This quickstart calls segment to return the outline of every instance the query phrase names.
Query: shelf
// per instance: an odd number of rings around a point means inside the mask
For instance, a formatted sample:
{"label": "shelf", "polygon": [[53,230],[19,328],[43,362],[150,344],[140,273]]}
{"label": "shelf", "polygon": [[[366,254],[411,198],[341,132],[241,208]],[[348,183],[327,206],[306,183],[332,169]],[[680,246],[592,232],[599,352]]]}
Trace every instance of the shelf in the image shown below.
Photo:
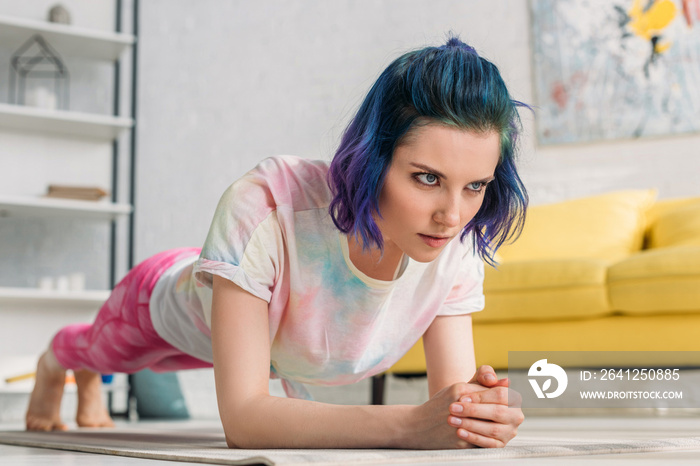
{"label": "shelf", "polygon": [[74,310],[97,311],[107,299],[111,291],[104,290],[64,291],[43,290],[36,288],[10,288],[0,287],[0,308],[5,308],[9,305],[35,305],[61,307],[69,307]]}
{"label": "shelf", "polygon": [[0,42],[13,49],[17,49],[27,40],[35,34],[39,34],[63,57],[75,57],[109,61],[116,61],[126,49],[135,43],[135,37],[128,34],[115,33],[81,28],[74,26],[20,18],[0,16]]}
{"label": "shelf", "polygon": [[47,134],[66,135],[90,139],[95,139],[107,142],[111,141],[133,126],[134,122],[129,118],[59,110],[50,110],[32,107],[0,103],[0,128],[8,128],[24,130]]}
{"label": "shelf", "polygon": [[121,216],[131,214],[132,206],[125,204],[117,204],[105,202],[64,199],[33,197],[0,196],[0,217],[14,216],[25,217],[63,217],[80,218],[96,220],[114,220]]}
{"label": "shelf", "polygon": [[[0,381],[0,396],[13,396],[22,395],[26,396],[32,393],[34,385],[34,378],[27,381],[17,382],[8,384],[3,381]],[[71,395],[77,393],[77,386],[73,383],[64,385],[64,396],[67,394]],[[21,401],[25,403],[25,400]]]}

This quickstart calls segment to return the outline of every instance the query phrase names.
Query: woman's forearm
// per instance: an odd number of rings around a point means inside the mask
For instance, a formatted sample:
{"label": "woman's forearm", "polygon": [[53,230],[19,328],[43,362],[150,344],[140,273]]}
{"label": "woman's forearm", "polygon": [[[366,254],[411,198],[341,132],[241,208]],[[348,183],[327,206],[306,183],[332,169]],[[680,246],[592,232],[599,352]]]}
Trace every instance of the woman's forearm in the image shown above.
{"label": "woman's forearm", "polygon": [[402,405],[382,405],[354,406],[336,405],[310,401],[262,395],[237,406],[226,409],[222,406],[221,415],[228,445],[233,448],[412,448],[412,437],[409,432],[416,425],[414,413],[417,407]]}

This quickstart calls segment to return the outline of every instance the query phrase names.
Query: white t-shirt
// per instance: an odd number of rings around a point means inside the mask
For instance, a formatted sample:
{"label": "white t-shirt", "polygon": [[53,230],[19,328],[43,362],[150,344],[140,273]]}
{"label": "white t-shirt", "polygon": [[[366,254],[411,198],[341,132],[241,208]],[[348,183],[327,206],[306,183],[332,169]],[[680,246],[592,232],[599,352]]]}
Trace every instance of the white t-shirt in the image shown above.
{"label": "white t-shirt", "polygon": [[[327,163],[290,156],[267,158],[230,187],[221,198],[200,257],[175,264],[157,283],[151,303],[151,311],[155,328],[164,339],[180,349],[202,360],[212,361],[209,327],[211,323],[212,275],[220,275],[269,303],[268,310],[271,347],[271,373],[288,381],[324,385],[349,384],[387,370],[413,346],[437,316],[467,314],[483,309],[483,263],[473,250],[469,235],[462,244],[457,237],[449,243],[435,260],[429,263],[416,262],[405,255],[393,281],[383,281],[368,277],[355,267],[349,257],[347,237],[336,229],[328,212],[331,193],[326,183]],[[290,392],[301,388],[293,383]]]}

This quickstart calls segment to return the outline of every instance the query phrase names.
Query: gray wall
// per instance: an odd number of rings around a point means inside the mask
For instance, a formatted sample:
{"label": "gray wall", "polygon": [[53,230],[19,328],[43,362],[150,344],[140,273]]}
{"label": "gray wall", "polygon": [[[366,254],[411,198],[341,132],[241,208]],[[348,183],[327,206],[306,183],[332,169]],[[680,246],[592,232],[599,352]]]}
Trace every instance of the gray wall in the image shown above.
{"label": "gray wall", "polygon": [[[268,0],[256,2],[240,0],[199,0],[195,8],[190,1],[149,0],[141,3],[137,228],[137,260],[169,247],[201,245],[219,196],[228,185],[263,158],[277,154],[293,154],[311,158],[330,158],[343,128],[376,76],[392,59],[408,49],[441,42],[448,30],[454,31],[499,66],[515,97],[533,104],[529,18],[525,0],[468,1],[464,0]],[[661,198],[700,194],[696,175],[700,174],[699,135],[540,148],[535,147],[533,117],[524,112],[525,131],[521,169],[535,204],[619,189],[658,187]]]}

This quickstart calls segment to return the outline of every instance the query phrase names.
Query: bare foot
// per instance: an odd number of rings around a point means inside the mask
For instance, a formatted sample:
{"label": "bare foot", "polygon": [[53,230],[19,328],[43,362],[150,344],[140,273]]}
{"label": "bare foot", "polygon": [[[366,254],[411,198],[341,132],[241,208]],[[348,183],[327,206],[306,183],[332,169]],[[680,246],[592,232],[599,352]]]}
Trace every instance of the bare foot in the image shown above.
{"label": "bare foot", "polygon": [[78,403],[76,420],[79,427],[114,427],[114,424],[102,399],[101,378],[99,374],[86,370],[74,371],[78,392]]}
{"label": "bare foot", "polygon": [[56,360],[50,348],[40,358],[37,365],[36,380],[31,396],[26,416],[26,429],[32,431],[67,430],[67,426],[60,421],[60,407],[64,389],[66,372]]}

